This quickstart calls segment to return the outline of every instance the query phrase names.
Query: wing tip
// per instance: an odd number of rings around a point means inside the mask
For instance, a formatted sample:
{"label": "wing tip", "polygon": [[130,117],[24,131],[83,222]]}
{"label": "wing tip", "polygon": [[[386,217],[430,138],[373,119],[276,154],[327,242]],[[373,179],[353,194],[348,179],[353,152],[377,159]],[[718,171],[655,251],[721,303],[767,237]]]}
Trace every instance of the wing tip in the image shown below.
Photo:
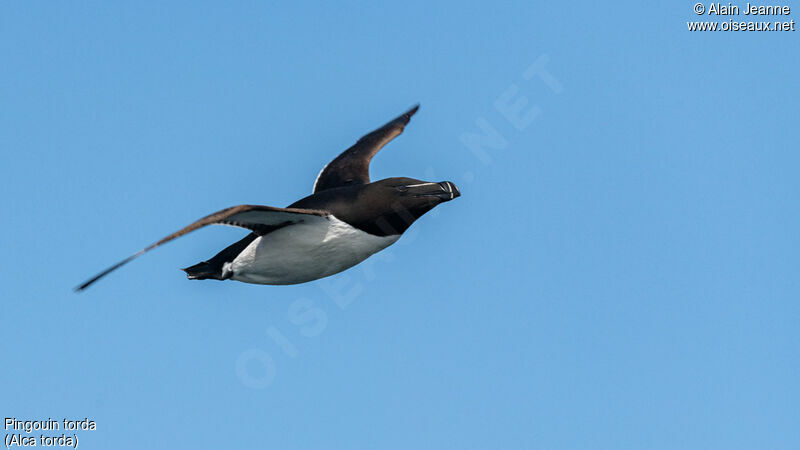
{"label": "wing tip", "polygon": [[392,121],[387,124],[387,126],[392,125],[396,126],[399,125],[401,130],[409,123],[412,116],[414,116],[420,107],[420,103],[416,103],[410,108],[405,112]]}
{"label": "wing tip", "polygon": [[95,277],[73,288],[73,292],[76,293],[80,293],[84,291],[91,285],[100,278],[96,277]]}
{"label": "wing tip", "polygon": [[83,291],[96,282],[110,273],[134,259],[144,253],[147,250],[140,250],[140,251],[111,266],[78,286],[74,288],[74,292],[78,293]]}

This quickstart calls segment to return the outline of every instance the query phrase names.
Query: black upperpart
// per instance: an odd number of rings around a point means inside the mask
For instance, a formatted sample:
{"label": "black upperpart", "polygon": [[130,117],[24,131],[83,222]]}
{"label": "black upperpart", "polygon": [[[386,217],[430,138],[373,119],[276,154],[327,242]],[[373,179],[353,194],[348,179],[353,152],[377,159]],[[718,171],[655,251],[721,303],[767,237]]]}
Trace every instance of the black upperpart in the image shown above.
{"label": "black upperpart", "polygon": [[460,192],[452,182],[427,182],[411,178],[397,177],[382,180],[364,185],[348,186],[320,191],[294,203],[289,207],[323,210],[329,212],[339,219],[358,229],[377,236],[399,235],[406,231],[412,223],[439,204],[460,197]]}

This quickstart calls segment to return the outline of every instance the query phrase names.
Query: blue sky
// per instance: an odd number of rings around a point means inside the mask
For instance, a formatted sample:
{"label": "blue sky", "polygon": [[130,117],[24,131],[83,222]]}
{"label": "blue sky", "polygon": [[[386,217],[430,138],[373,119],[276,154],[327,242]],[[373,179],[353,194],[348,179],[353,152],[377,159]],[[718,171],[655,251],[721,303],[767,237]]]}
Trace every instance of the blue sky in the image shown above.
{"label": "blue sky", "polygon": [[[0,221],[3,365],[0,375],[0,414],[21,419],[91,418],[98,430],[79,434],[81,448],[381,448],[736,449],[800,447],[798,232],[798,42],[796,33],[689,33],[685,21],[697,20],[690,1],[648,6],[638,2],[438,2],[283,2],[5,2],[0,5],[0,173],[6,213]],[[372,179],[401,176],[456,182],[463,196],[419,220],[397,244],[363,264],[326,280],[284,287],[188,281],[178,269],[207,258],[246,232],[224,226],[201,230],[150,253],[77,296],[70,289],[105,266],[210,212],[242,202],[283,206],[309,194],[318,169],[357,139],[418,101],[423,107],[403,134],[372,162]],[[466,145],[488,129],[494,138],[478,152]]]}

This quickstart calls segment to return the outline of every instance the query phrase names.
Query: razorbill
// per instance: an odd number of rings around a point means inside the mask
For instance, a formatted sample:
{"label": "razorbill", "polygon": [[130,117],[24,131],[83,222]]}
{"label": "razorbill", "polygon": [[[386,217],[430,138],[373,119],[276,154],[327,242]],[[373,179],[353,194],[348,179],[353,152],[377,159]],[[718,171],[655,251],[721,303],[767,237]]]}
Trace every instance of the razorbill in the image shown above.
{"label": "razorbill", "polygon": [[460,196],[459,189],[450,181],[430,182],[405,177],[389,178],[370,183],[369,174],[370,161],[384,145],[400,134],[418,109],[418,104],[405,113],[365,136],[325,166],[317,176],[312,194],[284,208],[255,205],[240,205],[224,209],[207,216],[156,242],[103,271],[75,289],[81,291],[109,273],[148,251],[206,225],[219,224],[240,227],[252,231],[249,235],[226,248],[210,259],[184,269],[189,279],[234,280],[249,283],[276,285],[298,284],[326,277],[350,268],[397,241],[413,222],[437,205]]}

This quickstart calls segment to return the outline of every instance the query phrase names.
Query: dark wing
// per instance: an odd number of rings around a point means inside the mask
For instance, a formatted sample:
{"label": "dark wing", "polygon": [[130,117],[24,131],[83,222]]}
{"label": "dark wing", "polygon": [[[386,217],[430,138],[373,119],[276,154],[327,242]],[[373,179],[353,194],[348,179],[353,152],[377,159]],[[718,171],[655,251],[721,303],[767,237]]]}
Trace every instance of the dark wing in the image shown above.
{"label": "dark wing", "polygon": [[356,184],[369,184],[369,165],[371,160],[381,148],[402,132],[412,116],[418,111],[420,105],[416,105],[406,112],[379,128],[364,136],[355,144],[346,150],[324,167],[316,179],[313,190],[314,193],[327,189]]}
{"label": "dark wing", "polygon": [[219,224],[239,227],[248,229],[259,235],[263,235],[284,226],[311,220],[325,220],[329,214],[323,211],[294,208],[280,208],[256,205],[240,205],[227,208],[207,216],[169,235],[132,255],[112,266],[75,288],[76,291],[82,291],[104,276],[150,250],[202,227],[213,224]]}

